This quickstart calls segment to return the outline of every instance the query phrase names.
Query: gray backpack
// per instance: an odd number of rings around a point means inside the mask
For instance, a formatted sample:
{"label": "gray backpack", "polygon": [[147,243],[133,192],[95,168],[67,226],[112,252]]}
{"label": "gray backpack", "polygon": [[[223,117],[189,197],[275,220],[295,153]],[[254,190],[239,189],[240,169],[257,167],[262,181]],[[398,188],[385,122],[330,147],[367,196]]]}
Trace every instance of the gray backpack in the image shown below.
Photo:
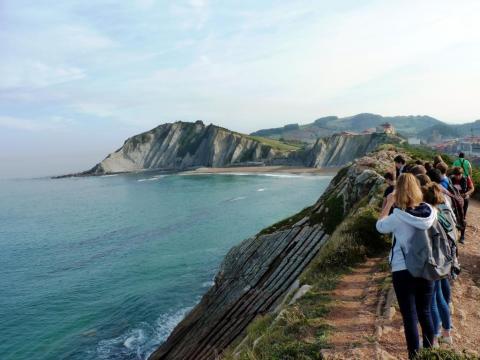
{"label": "gray backpack", "polygon": [[402,249],[405,260],[407,269],[413,277],[422,278],[432,281],[447,277],[451,272],[453,262],[451,245],[448,236],[443,227],[437,219],[428,230],[422,230],[416,229],[413,236],[409,239],[408,246],[408,253]]}

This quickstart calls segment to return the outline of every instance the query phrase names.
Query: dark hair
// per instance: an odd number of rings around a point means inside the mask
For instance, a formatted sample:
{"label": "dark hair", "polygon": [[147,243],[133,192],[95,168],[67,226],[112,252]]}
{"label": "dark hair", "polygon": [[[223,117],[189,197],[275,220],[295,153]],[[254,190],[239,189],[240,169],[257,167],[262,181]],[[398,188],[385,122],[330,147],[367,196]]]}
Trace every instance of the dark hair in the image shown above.
{"label": "dark hair", "polygon": [[463,175],[463,169],[460,167],[454,167],[452,171],[452,175]]}
{"label": "dark hair", "polygon": [[428,173],[423,165],[416,165],[411,168],[410,172],[415,175],[424,174]]}
{"label": "dark hair", "polygon": [[427,171],[427,172],[433,168],[432,164],[429,162],[425,162],[424,166]]}
{"label": "dark hair", "polygon": [[433,182],[440,183],[442,179],[442,174],[439,169],[435,169],[437,168],[433,169],[428,173],[428,175]]}
{"label": "dark hair", "polygon": [[462,152],[460,152],[459,155],[460,158],[464,158],[465,154]]}
{"label": "dark hair", "polygon": [[447,173],[448,169],[449,168],[447,164],[443,162],[439,163],[436,167],[442,174],[443,175]]}
{"label": "dark hair", "polygon": [[416,160],[415,163],[417,165],[422,165],[423,167],[424,163],[422,160]]}
{"label": "dark hair", "polygon": [[413,164],[406,164],[405,166],[404,164],[404,168],[403,172],[406,173],[412,173],[412,170],[414,166]]}
{"label": "dark hair", "polygon": [[402,155],[398,155],[394,158],[394,162],[397,163],[405,164],[406,163],[405,159]]}
{"label": "dark hair", "polygon": [[392,172],[387,172],[384,174],[384,178],[387,180],[388,180],[392,181],[396,179],[395,178]]}
{"label": "dark hair", "polygon": [[429,176],[425,174],[418,174],[420,175],[416,175],[416,177],[420,184],[420,186],[424,186],[432,182]]}
{"label": "dark hair", "polygon": [[425,202],[433,206],[435,206],[444,203],[445,199],[443,195],[441,187],[436,183],[431,183],[422,187],[423,199]]}

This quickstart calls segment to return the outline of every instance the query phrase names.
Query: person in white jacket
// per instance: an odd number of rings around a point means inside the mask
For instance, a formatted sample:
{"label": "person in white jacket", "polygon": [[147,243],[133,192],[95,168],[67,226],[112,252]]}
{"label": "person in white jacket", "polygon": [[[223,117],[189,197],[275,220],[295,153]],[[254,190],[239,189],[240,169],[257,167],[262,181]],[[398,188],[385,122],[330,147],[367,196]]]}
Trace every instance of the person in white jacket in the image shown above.
{"label": "person in white jacket", "polygon": [[[392,233],[394,238],[390,258],[392,273],[392,281],[402,316],[409,357],[410,360],[415,357],[419,349],[419,339],[417,323],[420,322],[423,338],[423,347],[428,348],[432,346],[434,338],[434,329],[431,314],[431,306],[434,282],[419,278],[415,278],[408,272],[405,262],[405,256],[408,252],[408,243],[415,240],[413,236],[416,229],[427,230],[432,226],[436,217],[436,210],[431,206],[423,202],[423,195],[419,185],[414,175],[409,173],[399,175],[394,193],[390,194],[376,224],[377,231],[384,234]],[[395,208],[391,216],[389,213],[394,204]]]}

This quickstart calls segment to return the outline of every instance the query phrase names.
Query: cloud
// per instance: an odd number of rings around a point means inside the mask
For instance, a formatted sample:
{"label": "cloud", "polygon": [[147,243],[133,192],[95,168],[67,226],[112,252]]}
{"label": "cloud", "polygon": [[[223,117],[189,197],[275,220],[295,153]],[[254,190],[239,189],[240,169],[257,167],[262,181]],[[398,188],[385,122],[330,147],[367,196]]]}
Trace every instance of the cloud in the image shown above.
{"label": "cloud", "polygon": [[181,29],[186,30],[196,30],[198,31],[204,29],[209,18],[210,14],[209,4],[207,0],[189,0],[186,2],[180,2],[172,4],[170,8],[170,11],[180,25]]}
{"label": "cloud", "polygon": [[190,0],[189,3],[193,8],[203,8],[207,7],[208,3],[208,1],[206,0]]}
{"label": "cloud", "polygon": [[140,8],[144,10],[146,10],[152,8],[155,4],[155,0],[135,0],[136,5]]}
{"label": "cloud", "polygon": [[21,60],[14,63],[4,64],[0,70],[0,77],[2,80],[0,84],[0,90],[7,90],[15,88],[35,88],[44,87],[82,79],[86,77],[86,74],[84,70],[80,68],[72,66],[52,66],[39,61]]}
{"label": "cloud", "polygon": [[77,102],[72,105],[72,109],[80,113],[91,115],[94,115],[98,117],[105,118],[111,117],[116,114],[116,106],[109,104],[105,102]]}
{"label": "cloud", "polygon": [[73,124],[73,120],[69,119],[59,116],[55,116],[45,119],[41,122],[34,120],[15,117],[7,116],[0,116],[0,128],[5,128],[15,130],[25,131],[29,132],[54,131],[58,131],[67,129],[69,125]]}

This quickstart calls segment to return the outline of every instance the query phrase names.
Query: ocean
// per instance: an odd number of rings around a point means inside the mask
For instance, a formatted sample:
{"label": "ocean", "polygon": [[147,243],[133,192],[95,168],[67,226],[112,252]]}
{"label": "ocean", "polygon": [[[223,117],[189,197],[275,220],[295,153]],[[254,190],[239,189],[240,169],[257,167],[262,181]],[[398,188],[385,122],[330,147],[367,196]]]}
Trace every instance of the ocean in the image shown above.
{"label": "ocean", "polygon": [[315,202],[331,180],[331,176],[274,174],[224,174],[187,176],[179,174],[139,173],[111,176],[57,179],[0,180],[0,360],[115,359],[145,359],[168,335],[173,328],[196,303],[211,285],[215,274],[223,258],[230,248],[267,226],[288,216]]}

